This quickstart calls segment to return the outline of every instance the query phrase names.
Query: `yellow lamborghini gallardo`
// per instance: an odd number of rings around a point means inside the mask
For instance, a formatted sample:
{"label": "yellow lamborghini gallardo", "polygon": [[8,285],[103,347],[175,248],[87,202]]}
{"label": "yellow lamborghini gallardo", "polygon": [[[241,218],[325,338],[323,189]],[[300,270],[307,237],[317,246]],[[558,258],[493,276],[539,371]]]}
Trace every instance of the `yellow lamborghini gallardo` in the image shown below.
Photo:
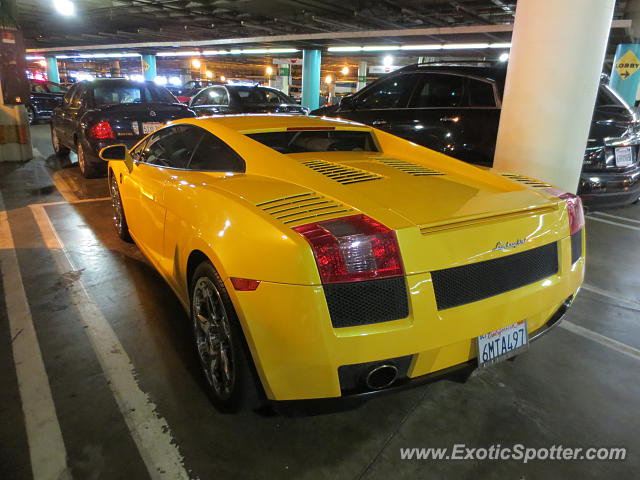
{"label": "yellow lamborghini gallardo", "polygon": [[580,198],[526,177],[479,169],[381,131],[343,120],[281,115],[242,115],[179,120],[149,135],[128,151],[124,145],[107,147],[100,152],[107,165],[116,229],[123,240],[131,237],[177,294],[193,322],[195,344],[214,404],[226,412],[254,406],[262,400],[276,401],[366,397],[487,366],[526,351],[531,341],[560,321],[583,281],[585,261],[584,219]]}

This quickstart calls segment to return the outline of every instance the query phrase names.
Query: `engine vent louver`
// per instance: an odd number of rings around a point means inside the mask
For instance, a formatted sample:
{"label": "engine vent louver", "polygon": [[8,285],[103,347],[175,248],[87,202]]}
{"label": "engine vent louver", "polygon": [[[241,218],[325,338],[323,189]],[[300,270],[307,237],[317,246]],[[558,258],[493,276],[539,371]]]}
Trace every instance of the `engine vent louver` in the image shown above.
{"label": "engine vent louver", "polygon": [[535,180],[526,176],[508,173],[502,173],[501,175],[511,180],[519,182],[531,187],[536,188],[547,188],[552,186],[546,183]]}
{"label": "engine vent louver", "polygon": [[328,219],[337,216],[342,216],[351,212],[355,212],[352,208],[312,192],[305,193],[284,197],[259,203],[255,206],[287,225],[294,226],[316,220],[321,219]]}
{"label": "engine vent louver", "polygon": [[327,177],[344,185],[382,179],[383,177],[374,173],[348,166],[338,164],[322,160],[315,159],[302,162],[303,165]]}
{"label": "engine vent louver", "polygon": [[405,173],[415,176],[425,176],[444,175],[444,173],[424,166],[408,162],[401,160],[390,158],[375,158],[375,160],[389,166],[397,169]]}

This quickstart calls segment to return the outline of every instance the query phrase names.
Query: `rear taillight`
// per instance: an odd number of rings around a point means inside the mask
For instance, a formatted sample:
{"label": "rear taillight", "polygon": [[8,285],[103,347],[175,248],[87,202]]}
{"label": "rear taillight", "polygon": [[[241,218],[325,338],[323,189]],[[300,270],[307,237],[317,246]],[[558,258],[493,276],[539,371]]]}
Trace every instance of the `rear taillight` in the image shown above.
{"label": "rear taillight", "polygon": [[582,202],[580,197],[555,187],[551,187],[544,190],[565,201],[567,205],[569,218],[570,234],[572,235],[584,227],[585,223],[583,207]]}
{"label": "rear taillight", "polygon": [[107,121],[101,121],[93,125],[89,130],[89,136],[95,139],[100,140],[115,139],[116,137],[114,132],[109,122]]}
{"label": "rear taillight", "polygon": [[382,224],[364,215],[356,215],[337,219],[308,224],[293,228],[308,241],[314,254],[323,284],[369,280],[401,276],[403,272],[400,251],[395,232]]}

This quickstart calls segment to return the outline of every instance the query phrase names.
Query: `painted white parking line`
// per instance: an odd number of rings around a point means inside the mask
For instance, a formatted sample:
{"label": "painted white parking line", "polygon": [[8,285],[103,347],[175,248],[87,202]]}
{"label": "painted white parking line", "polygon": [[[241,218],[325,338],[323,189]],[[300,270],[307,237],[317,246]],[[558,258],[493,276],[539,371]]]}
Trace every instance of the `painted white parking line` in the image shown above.
{"label": "painted white parking line", "polygon": [[108,196],[104,197],[101,197],[85,199],[81,199],[72,201],[65,201],[45,202],[34,204],[41,207],[52,206],[63,205],[88,203],[105,201],[112,199]]}
{"label": "painted white parking line", "polygon": [[586,219],[591,220],[597,221],[599,222],[617,226],[637,231],[640,231],[640,227],[638,227],[621,223],[603,219],[601,218],[595,217],[591,215],[587,215]]}
{"label": "painted white parking line", "polygon": [[611,214],[604,212],[596,211],[598,212],[593,212],[592,215],[596,215],[603,216],[620,220],[626,221],[628,222],[640,224],[640,220]]}
{"label": "painted white parking line", "polygon": [[596,342],[623,354],[631,357],[637,360],[640,360],[640,350],[618,341],[610,338],[591,330],[578,325],[569,321],[564,321],[559,324],[559,326],[573,333]]}
{"label": "painted white parking line", "polygon": [[[183,458],[174,442],[167,422],[156,413],[156,406],[141,389],[136,380],[136,373],[129,357],[110,325],[87,291],[81,280],[77,280],[69,288],[69,295],[80,314],[86,331],[117,403],[152,479],[188,480],[189,476],[183,464]],[[43,207],[36,204],[30,206],[34,213],[37,224],[47,244],[56,245],[52,251],[61,273],[78,271],[65,247],[60,239]]]}
{"label": "painted white parking line", "polygon": [[34,479],[43,480],[71,479],[66,459],[66,451],[51,392],[50,387],[21,276],[7,214],[1,192],[0,195],[0,266],[12,341],[11,343],[28,442],[31,467]]}
{"label": "painted white parking line", "polygon": [[67,202],[72,203],[79,200],[78,196],[75,194],[75,190],[73,186],[69,184],[65,175],[62,170],[53,173],[52,179],[56,187],[59,192]]}
{"label": "painted white parking line", "polygon": [[607,290],[601,289],[592,285],[588,284],[583,284],[581,288],[590,292],[616,300],[620,302],[626,303],[635,308],[640,307],[640,302],[615,293]]}

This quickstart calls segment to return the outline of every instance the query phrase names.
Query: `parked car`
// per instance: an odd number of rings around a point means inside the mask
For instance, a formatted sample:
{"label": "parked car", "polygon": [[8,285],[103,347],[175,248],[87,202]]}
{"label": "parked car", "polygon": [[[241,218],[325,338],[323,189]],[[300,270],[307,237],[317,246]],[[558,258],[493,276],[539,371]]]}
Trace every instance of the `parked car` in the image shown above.
{"label": "parked car", "polygon": [[30,86],[31,90],[30,97],[30,105],[27,106],[27,111],[29,124],[35,124],[42,120],[46,120],[50,119],[54,108],[60,104],[67,90],[67,88],[59,84],[52,82],[40,80],[30,80]]}
{"label": "parked car", "polygon": [[180,102],[187,104],[195,94],[205,87],[209,86],[218,85],[222,82],[212,81],[204,81],[200,80],[198,81],[190,81],[186,82],[183,86],[179,87],[168,87],[172,94],[174,94]]}
{"label": "parked car", "polygon": [[115,227],[121,239],[132,239],[173,289],[191,319],[196,349],[213,403],[225,412],[258,406],[265,396],[272,401],[367,398],[376,393],[414,386],[448,375],[461,377],[477,366],[488,366],[518,354],[562,319],[584,279],[584,215],[579,197],[542,184],[472,167],[385,132],[351,122],[290,115],[230,115],[178,121],[151,134],[129,151],[125,145],[106,147],[100,154],[108,163]]}
{"label": "parked car", "polygon": [[71,150],[76,151],[81,172],[85,177],[90,178],[106,173],[106,165],[98,158],[98,152],[101,148],[116,143],[132,146],[142,137],[172,120],[195,116],[194,112],[179,102],[167,89],[150,82],[143,83],[122,79],[99,79],[80,82],[71,87],[64,97],[62,105],[53,110],[51,130],[53,147],[57,154],[66,154]]}
{"label": "parked car", "polygon": [[[417,64],[405,67],[379,79],[353,95],[343,98],[339,105],[312,111],[312,115],[336,116],[365,123],[473,164],[489,166],[493,163],[506,71],[505,67],[491,67]],[[595,108],[578,191],[588,205],[619,206],[637,201],[640,196],[640,164],[638,160],[638,150],[640,143],[640,126],[633,111],[605,82],[601,82]]]}
{"label": "parked car", "polygon": [[188,105],[199,115],[246,113],[273,113],[308,114],[309,109],[298,104],[291,98],[275,88],[257,86],[235,85],[220,85],[206,88],[197,93]]}

